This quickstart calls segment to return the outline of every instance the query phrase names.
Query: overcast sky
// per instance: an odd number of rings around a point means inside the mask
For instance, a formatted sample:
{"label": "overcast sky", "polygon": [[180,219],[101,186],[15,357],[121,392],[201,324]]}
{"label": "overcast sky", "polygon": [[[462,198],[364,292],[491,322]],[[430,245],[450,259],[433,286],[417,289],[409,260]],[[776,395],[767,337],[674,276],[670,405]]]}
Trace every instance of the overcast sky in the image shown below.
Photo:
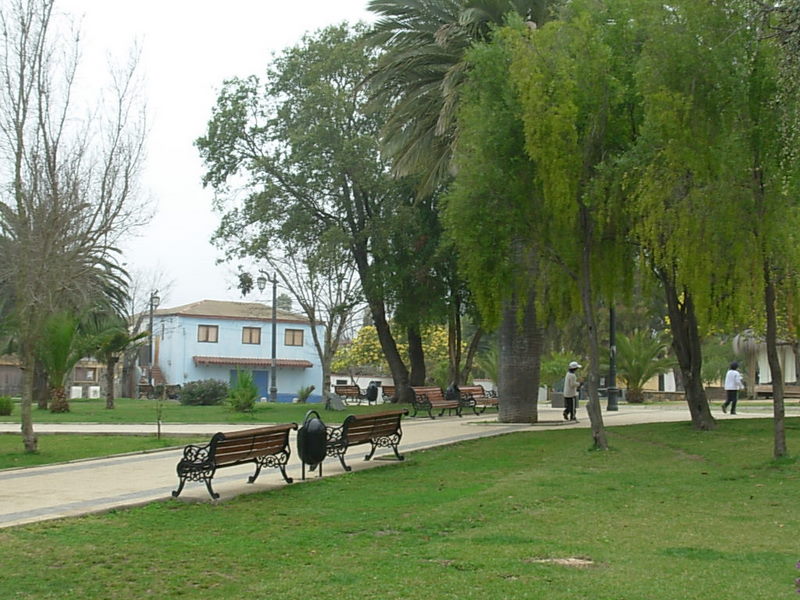
{"label": "overcast sky", "polygon": [[[235,286],[234,265],[214,265],[221,253],[208,242],[220,217],[211,209],[211,191],[201,188],[202,164],[192,142],[203,134],[221,83],[232,76],[262,75],[273,53],[298,42],[304,33],[343,21],[374,20],[366,8],[366,0],[57,0],[56,7],[81,19],[84,76],[106,69],[108,54],[124,57],[134,42],[140,43],[149,123],[148,156],[141,183],[145,195],[153,199],[156,212],[151,224],[123,247],[128,268],[145,276],[161,273],[163,282],[172,282],[162,294],[162,307],[171,307],[203,299],[243,300]],[[257,293],[245,300],[260,300]]]}

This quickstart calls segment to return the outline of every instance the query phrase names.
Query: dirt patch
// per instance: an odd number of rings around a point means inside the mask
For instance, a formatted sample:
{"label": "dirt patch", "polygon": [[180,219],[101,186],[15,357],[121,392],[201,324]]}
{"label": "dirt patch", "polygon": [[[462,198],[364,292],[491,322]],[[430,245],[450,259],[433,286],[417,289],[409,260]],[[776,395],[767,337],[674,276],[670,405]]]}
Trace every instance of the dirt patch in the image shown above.
{"label": "dirt patch", "polygon": [[559,557],[543,558],[533,558],[525,559],[524,562],[528,563],[549,564],[553,564],[575,568],[587,568],[595,566],[595,562],[590,558],[586,557]]}

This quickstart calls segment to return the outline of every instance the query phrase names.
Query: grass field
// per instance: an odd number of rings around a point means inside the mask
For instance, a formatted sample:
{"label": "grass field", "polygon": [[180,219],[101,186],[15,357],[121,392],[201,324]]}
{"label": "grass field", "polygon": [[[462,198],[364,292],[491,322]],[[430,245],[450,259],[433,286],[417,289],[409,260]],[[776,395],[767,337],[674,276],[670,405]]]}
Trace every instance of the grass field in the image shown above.
{"label": "grass field", "polygon": [[[795,597],[796,562],[800,559],[797,506],[800,465],[793,460],[771,461],[771,422],[766,419],[723,421],[715,432],[698,433],[679,423],[608,428],[612,451],[589,451],[586,430],[539,431],[513,434],[409,454],[405,463],[297,484],[220,503],[191,504],[173,500],[106,514],[0,530],[5,569],[0,570],[0,584],[4,597],[32,599],[246,598],[389,599],[588,599],[597,600],[770,599]],[[800,419],[787,420],[789,450],[800,446]]]}
{"label": "grass field", "polygon": [[[226,405],[206,406],[184,406],[171,399],[160,404],[157,400],[139,399],[117,399],[113,410],[105,409],[105,399],[79,399],[70,401],[70,413],[52,413],[48,410],[33,409],[33,423],[72,423],[81,422],[104,423],[156,423],[159,405],[161,409],[161,421],[167,423],[261,423],[296,422],[300,423],[308,410],[316,410],[322,414],[326,422],[340,423],[347,414],[387,409],[389,405],[365,406],[349,406],[346,412],[325,411],[322,404],[257,403],[253,411],[245,413],[235,411]],[[0,423],[17,423],[21,420],[18,403],[10,416],[0,416]]]}
{"label": "grass field", "polygon": [[19,467],[25,467],[133,452],[149,451],[185,445],[193,441],[208,440],[208,435],[203,438],[193,437],[163,437],[159,440],[154,436],[75,435],[45,435],[39,437],[39,451],[35,453],[25,453],[20,433],[14,434],[0,434],[0,469]]}

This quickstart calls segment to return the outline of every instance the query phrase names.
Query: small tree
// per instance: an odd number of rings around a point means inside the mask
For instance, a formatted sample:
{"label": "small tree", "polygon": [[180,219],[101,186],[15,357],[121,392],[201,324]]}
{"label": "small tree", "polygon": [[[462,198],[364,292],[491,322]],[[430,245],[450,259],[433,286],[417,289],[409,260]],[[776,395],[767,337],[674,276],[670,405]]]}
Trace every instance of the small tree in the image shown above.
{"label": "small tree", "polygon": [[259,393],[258,388],[253,379],[252,371],[237,371],[237,377],[236,382],[230,389],[228,393],[227,401],[234,411],[241,412],[249,412],[253,410]]}
{"label": "small tree", "polygon": [[62,312],[49,316],[45,322],[41,338],[37,348],[37,356],[44,366],[47,373],[50,392],[50,411],[57,413],[69,412],[70,408],[66,396],[65,386],[68,375],[80,359],[84,357],[94,345],[94,340],[86,334],[81,332],[79,319],[74,315],[68,312]]}
{"label": "small tree", "polygon": [[667,343],[658,335],[654,336],[648,332],[638,330],[633,332],[630,336],[620,335],[617,341],[617,372],[620,379],[627,387],[626,398],[629,403],[643,403],[643,387],[651,379],[670,370],[674,364],[674,360],[667,355],[668,349]]}

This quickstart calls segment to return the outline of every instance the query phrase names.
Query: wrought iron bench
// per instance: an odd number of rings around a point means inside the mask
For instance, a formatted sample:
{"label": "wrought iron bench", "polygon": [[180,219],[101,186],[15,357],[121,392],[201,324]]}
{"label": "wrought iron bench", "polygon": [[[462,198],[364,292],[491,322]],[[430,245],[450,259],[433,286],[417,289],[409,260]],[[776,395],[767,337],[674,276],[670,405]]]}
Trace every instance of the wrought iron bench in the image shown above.
{"label": "wrought iron bench", "polygon": [[364,460],[370,460],[378,447],[391,448],[398,460],[403,461],[404,457],[399,454],[398,446],[402,437],[401,417],[408,414],[408,410],[405,409],[360,415],[349,415],[340,427],[327,427],[326,455],[333,457],[338,457],[345,471],[351,471],[351,467],[346,464],[344,458],[347,451],[350,447],[369,443],[372,447]]}
{"label": "wrought iron bench", "polygon": [[346,400],[354,401],[358,404],[360,404],[362,400],[366,399],[365,393],[356,385],[334,385],[334,393]]}
{"label": "wrought iron bench", "polygon": [[462,407],[467,407],[472,409],[476,415],[481,414],[489,407],[493,407],[499,410],[499,400],[494,392],[487,393],[481,384],[471,386],[460,386],[459,390],[461,395]]}
{"label": "wrought iron bench", "polygon": [[184,449],[183,457],[179,462],[176,469],[179,479],[178,489],[172,492],[172,497],[178,497],[187,481],[204,481],[211,497],[215,499],[220,497],[212,488],[211,483],[217,469],[249,463],[254,463],[256,467],[255,473],[248,478],[248,483],[253,483],[259,475],[262,467],[272,467],[280,469],[282,476],[287,483],[292,483],[293,479],[287,476],[285,468],[291,453],[289,445],[289,432],[298,428],[296,423],[285,424],[226,433],[217,432],[206,445],[187,445]]}
{"label": "wrought iron bench", "polygon": [[450,415],[454,410],[457,416],[462,417],[462,405],[460,400],[450,400],[446,399],[441,388],[432,386],[416,386],[412,388],[414,395],[412,402],[412,407],[415,411],[411,416],[416,417],[418,411],[422,410],[427,412],[431,419],[435,418],[432,413],[433,410],[440,410],[438,417],[442,416],[446,410]]}

